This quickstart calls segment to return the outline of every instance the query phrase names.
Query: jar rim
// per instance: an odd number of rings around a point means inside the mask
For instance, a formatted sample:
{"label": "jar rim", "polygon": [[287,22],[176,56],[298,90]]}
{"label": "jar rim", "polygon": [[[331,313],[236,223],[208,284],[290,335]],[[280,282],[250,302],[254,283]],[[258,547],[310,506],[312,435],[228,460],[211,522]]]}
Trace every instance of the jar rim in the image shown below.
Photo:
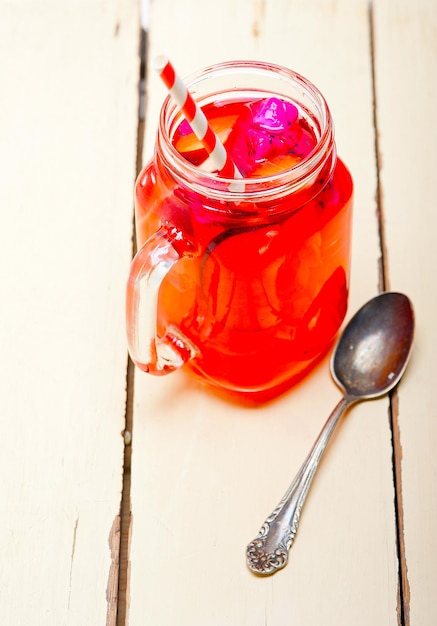
{"label": "jar rim", "polygon": [[[330,158],[333,162],[331,171],[335,163],[334,131],[332,117],[327,103],[322,93],[311,81],[300,74],[284,66],[266,62],[247,60],[235,60],[212,65],[194,72],[183,80],[190,92],[204,81],[210,81],[216,77],[243,75],[257,77],[263,76],[276,81],[276,85],[287,83],[300,90],[311,102],[316,111],[320,135],[314,148],[302,161],[278,173],[242,179],[228,178],[203,169],[193,164],[177,151],[172,142],[169,131],[176,120],[179,124],[184,118],[169,94],[164,100],[159,117],[157,145],[158,152],[176,180],[198,193],[225,201],[257,200],[261,197],[271,199],[295,192],[307,185],[324,167]],[[274,90],[259,89],[255,83],[251,90],[281,97],[280,89]],[[230,94],[243,93],[249,89],[237,86],[235,88],[217,92]],[[205,94],[204,99],[211,94]]]}

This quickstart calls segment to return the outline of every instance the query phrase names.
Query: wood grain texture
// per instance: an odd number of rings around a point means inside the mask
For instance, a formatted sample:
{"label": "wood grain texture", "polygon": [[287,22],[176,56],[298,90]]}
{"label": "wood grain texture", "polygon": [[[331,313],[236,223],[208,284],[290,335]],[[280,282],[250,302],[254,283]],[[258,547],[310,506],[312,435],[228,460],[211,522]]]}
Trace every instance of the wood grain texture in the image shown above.
{"label": "wood grain texture", "polygon": [[[282,496],[340,394],[330,379],[327,359],[301,385],[267,405],[245,404],[217,393],[181,372],[158,380],[137,372],[135,384],[132,502],[133,507],[130,626],[138,626],[146,622],[161,626],[173,623],[195,626],[235,625],[270,626],[327,624],[364,626],[397,624],[398,583],[391,438],[387,399],[358,406],[348,416],[333,439],[307,501],[288,567],[270,579],[257,578],[245,567],[245,547]],[[158,52],[169,55],[182,76],[213,62],[239,58],[251,58],[283,63],[312,79],[326,96],[334,115],[339,153],[350,167],[356,181],[350,314],[378,291],[380,260],[376,199],[377,183],[368,2],[286,1],[201,3],[161,0],[151,6],[149,62]],[[166,92],[152,71],[148,74],[148,104],[144,161],[152,154],[157,116]]]}
{"label": "wood grain texture", "polygon": [[377,113],[380,139],[382,207],[387,255],[387,272],[390,288],[405,292],[411,297],[416,313],[416,340],[411,365],[399,390],[395,408],[396,437],[399,496],[402,505],[400,542],[405,552],[401,563],[404,577],[405,623],[417,626],[437,623],[437,609],[434,597],[437,581],[437,482],[436,461],[437,439],[437,403],[435,391],[435,350],[437,343],[435,316],[437,301],[435,270],[437,259],[435,240],[436,225],[435,176],[437,133],[435,114],[437,107],[437,4],[432,0],[420,0],[413,4],[403,1],[378,0],[375,4],[375,46],[377,93]]}
{"label": "wood grain texture", "polygon": [[0,279],[2,302],[0,317],[1,375],[0,413],[3,433],[0,458],[1,483],[0,516],[0,612],[2,624],[18,626],[48,626],[115,623],[117,599],[119,513],[122,476],[126,370],[124,319],[124,288],[131,250],[132,190],[135,174],[139,19],[136,1],[95,0],[85,3],[45,1],[0,3],[0,83],[1,87],[0,146]]}

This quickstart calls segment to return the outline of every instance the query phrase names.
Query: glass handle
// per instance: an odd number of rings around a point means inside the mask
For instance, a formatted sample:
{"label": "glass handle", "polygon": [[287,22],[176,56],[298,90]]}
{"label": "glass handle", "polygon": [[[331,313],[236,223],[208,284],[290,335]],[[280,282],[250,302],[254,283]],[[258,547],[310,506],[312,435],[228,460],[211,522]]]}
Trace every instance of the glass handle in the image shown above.
{"label": "glass handle", "polygon": [[143,371],[158,375],[167,374],[179,368],[190,359],[198,353],[195,347],[176,327],[168,327],[160,338],[157,334],[157,318],[158,298],[160,287],[165,277],[181,257],[173,245],[167,230],[163,228],[150,237],[136,254],[132,262],[127,286],[126,305],[126,316],[128,347],[130,355],[135,364]]}

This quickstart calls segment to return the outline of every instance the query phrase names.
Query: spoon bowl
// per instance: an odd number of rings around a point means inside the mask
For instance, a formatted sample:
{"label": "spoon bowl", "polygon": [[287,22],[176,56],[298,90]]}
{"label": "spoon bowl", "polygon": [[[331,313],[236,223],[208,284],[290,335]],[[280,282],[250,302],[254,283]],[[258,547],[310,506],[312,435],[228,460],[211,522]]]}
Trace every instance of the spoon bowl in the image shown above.
{"label": "spoon bowl", "polygon": [[385,292],[372,299],[359,310],[347,325],[334,351],[331,361],[331,373],[337,384],[348,394],[363,399],[375,398],[388,392],[398,383],[407,365],[412,345],[414,326],[414,317],[411,302],[404,294],[393,292]]}
{"label": "spoon bowl", "polygon": [[373,298],[356,313],[344,330],[333,353],[331,361],[331,373],[336,383],[343,390],[344,395],[330,415],[302,466],[278,505],[265,521],[256,538],[247,545],[246,554],[247,566],[256,574],[269,575],[284,567],[288,561],[288,555],[296,533],[302,508],[310,486],[324,451],[335,428],[346,409],[356,402],[379,397],[387,393],[398,384],[406,368],[411,351],[414,333],[414,314],[410,300],[403,294],[395,292],[384,292]]}

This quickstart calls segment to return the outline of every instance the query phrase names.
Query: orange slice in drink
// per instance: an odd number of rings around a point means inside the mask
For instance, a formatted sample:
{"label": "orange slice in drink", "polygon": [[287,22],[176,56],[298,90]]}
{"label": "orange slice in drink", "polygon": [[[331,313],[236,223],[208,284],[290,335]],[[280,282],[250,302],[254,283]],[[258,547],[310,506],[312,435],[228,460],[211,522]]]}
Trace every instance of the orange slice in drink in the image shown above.
{"label": "orange slice in drink", "polygon": [[[233,126],[238,118],[238,115],[231,115],[209,119],[209,125],[223,143],[225,142],[232,130]],[[179,153],[184,153],[191,152],[202,149],[202,145],[193,132],[189,134],[180,136],[175,143],[175,147]]]}
{"label": "orange slice in drink", "polygon": [[250,175],[252,177],[264,177],[278,174],[293,167],[303,159],[298,156],[290,154],[286,154],[278,156],[272,161],[269,160],[254,167]]}

